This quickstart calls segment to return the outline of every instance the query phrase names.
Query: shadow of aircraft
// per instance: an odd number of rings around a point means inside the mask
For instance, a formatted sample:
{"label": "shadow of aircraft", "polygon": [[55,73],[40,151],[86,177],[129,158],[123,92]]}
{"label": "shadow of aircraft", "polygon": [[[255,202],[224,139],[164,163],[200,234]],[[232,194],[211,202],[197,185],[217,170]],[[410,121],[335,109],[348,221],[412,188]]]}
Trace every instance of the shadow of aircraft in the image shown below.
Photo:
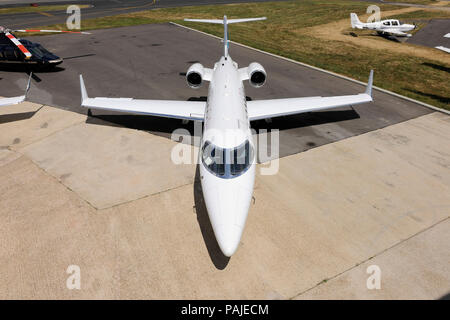
{"label": "shadow of aircraft", "polygon": [[24,72],[28,74],[33,71],[33,74],[38,73],[49,73],[60,72],[66,70],[63,68],[58,66],[48,67],[44,67],[36,65],[11,64],[7,63],[0,63],[0,71],[9,72],[16,72],[20,73]]}
{"label": "shadow of aircraft", "polygon": [[25,112],[19,113],[5,114],[1,115],[0,113],[0,124],[8,123],[17,121],[29,119],[35,115],[43,106],[42,106],[35,111]]}
{"label": "shadow of aircraft", "polygon": [[[156,135],[170,139],[174,130],[181,129],[187,130],[192,137],[196,134],[194,121],[190,121],[184,124],[182,120],[159,117],[127,114],[102,114],[94,115],[91,111],[85,123],[110,126],[108,125],[118,125],[133,129],[145,131]],[[329,123],[351,120],[361,118],[353,108],[349,110],[338,110],[311,112],[300,114],[273,118],[271,122],[267,122],[264,120],[259,120],[251,122],[251,127],[258,132],[262,129],[270,130],[277,129],[281,131],[291,129],[312,126]],[[187,101],[204,101],[205,97],[191,97]],[[195,139],[191,139],[192,145]],[[93,111],[97,113],[101,111]]]}
{"label": "shadow of aircraft", "polygon": [[443,71],[449,73],[450,73],[450,68],[446,67],[442,65],[440,65],[433,63],[424,62],[423,64],[422,62],[422,65],[430,67],[437,70]]}

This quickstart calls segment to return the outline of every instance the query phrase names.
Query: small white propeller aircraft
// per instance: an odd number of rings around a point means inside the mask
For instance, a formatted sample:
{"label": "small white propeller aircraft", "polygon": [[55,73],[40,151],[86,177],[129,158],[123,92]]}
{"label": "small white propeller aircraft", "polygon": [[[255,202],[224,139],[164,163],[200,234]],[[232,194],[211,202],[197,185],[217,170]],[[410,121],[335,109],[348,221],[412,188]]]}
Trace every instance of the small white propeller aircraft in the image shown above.
{"label": "small white propeller aircraft", "polygon": [[126,98],[89,98],[81,74],[80,82],[83,107],[182,119],[204,121],[204,128],[199,155],[199,162],[201,185],[207,210],[216,239],[224,255],[230,257],[236,251],[243,231],[252,197],[255,175],[255,152],[250,125],[250,121],[334,108],[371,102],[373,71],[371,71],[368,84],[364,93],[330,97],[308,97],[251,101],[246,101],[243,82],[247,79],[253,87],[262,87],[266,81],[266,71],[259,63],[253,62],[248,67],[238,68],[238,64],[232,60],[228,52],[229,45],[227,28],[229,24],[243,22],[264,20],[267,18],[229,19],[225,15],[223,20],[184,19],[185,21],[220,24],[224,24],[223,55],[211,70],[198,63],[193,64],[188,70],[186,76],[188,85],[193,88],[199,88],[204,81],[210,81],[207,102],[191,101],[144,100]]}
{"label": "small white propeller aircraft", "polygon": [[417,27],[412,24],[402,24],[399,20],[393,19],[382,20],[377,22],[368,23],[364,23],[360,21],[356,13],[350,13],[351,21],[351,25],[353,29],[367,29],[376,31],[380,35],[388,35],[405,37],[411,37],[412,35],[405,32],[413,30]]}
{"label": "small white propeller aircraft", "polygon": [[4,106],[17,104],[23,102],[26,98],[27,94],[29,90],[32,76],[32,74],[31,72],[27,84],[24,95],[15,97],[5,98],[0,98],[0,107]]}

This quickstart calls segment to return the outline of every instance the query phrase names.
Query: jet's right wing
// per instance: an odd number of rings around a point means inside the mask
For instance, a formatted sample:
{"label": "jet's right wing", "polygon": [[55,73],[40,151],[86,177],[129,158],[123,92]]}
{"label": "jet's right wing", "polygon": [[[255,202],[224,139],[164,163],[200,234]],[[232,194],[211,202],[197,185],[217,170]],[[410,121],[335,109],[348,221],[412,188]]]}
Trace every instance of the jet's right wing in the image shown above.
{"label": "jet's right wing", "polygon": [[6,98],[0,98],[0,107],[3,106],[12,105],[20,103],[24,101],[26,97],[30,87],[31,77],[32,79],[32,73],[30,73],[30,74],[25,92],[25,94],[21,96]]}
{"label": "jet's right wing", "polygon": [[82,75],[80,75],[80,82],[82,99],[81,106],[88,108],[106,110],[129,113],[182,119],[203,121],[206,104],[206,102],[190,101],[157,100],[150,100],[126,98],[105,98],[103,97],[89,98],[85,87]]}
{"label": "jet's right wing", "polygon": [[353,95],[326,97],[315,97],[295,98],[247,101],[247,106],[249,118],[250,121],[302,113],[336,108],[345,106],[365,103],[373,101],[372,96],[373,70],[371,70],[369,79],[366,90],[364,93]]}

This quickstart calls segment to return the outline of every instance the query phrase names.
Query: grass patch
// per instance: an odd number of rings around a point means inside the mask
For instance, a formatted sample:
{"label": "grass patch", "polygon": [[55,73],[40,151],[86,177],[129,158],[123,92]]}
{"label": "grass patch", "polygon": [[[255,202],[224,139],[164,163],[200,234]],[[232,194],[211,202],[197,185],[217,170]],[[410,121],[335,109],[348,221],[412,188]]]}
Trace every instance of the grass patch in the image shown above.
{"label": "grass patch", "polygon": [[[408,44],[402,44],[411,53],[403,54],[389,50],[390,42],[386,43],[385,48],[371,48],[346,41],[321,39],[305,32],[305,28],[349,18],[349,12],[364,12],[369,4],[361,2],[340,0],[305,0],[300,1],[256,3],[159,9],[82,21],[83,30],[138,25],[148,23],[161,23],[173,21],[220,37],[224,36],[222,25],[199,24],[183,22],[182,18],[219,18],[225,14],[231,18],[268,16],[268,21],[230,25],[230,39],[250,46],[361,80],[366,82],[370,69],[375,69],[375,85],[438,107],[450,110],[449,101],[450,86],[448,81],[450,65],[438,59],[415,56],[413,51],[419,47]],[[397,9],[400,7],[389,5],[380,5],[383,11]],[[435,49],[421,47],[421,50],[429,50],[434,53]]]}
{"label": "grass patch", "polygon": [[412,4],[422,4],[429,5],[436,4],[439,2],[436,0],[390,0],[389,2],[407,3]]}
{"label": "grass patch", "polygon": [[[0,8],[0,15],[3,14],[24,13],[40,12],[55,11],[65,11],[69,5],[49,5],[45,6],[40,6],[36,7],[28,6],[20,7],[4,8]],[[81,8],[86,8],[90,7],[90,5],[77,5]]]}

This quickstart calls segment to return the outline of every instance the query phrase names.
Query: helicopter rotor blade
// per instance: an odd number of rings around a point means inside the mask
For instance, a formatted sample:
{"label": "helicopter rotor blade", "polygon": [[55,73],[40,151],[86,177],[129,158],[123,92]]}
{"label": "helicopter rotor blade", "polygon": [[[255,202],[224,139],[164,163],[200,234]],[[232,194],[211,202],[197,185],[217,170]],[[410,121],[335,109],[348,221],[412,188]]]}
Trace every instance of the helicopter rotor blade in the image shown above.
{"label": "helicopter rotor blade", "polygon": [[23,29],[21,30],[14,30],[14,32],[42,32],[59,33],[71,33],[86,34],[90,34],[92,33],[86,32],[77,31],[73,31],[55,30],[43,30],[27,29]]}
{"label": "helicopter rotor blade", "polygon": [[15,36],[8,32],[5,32],[5,36],[12,41],[13,44],[18,47],[25,56],[26,60],[27,59],[31,58],[32,55],[31,54],[26,48]]}

